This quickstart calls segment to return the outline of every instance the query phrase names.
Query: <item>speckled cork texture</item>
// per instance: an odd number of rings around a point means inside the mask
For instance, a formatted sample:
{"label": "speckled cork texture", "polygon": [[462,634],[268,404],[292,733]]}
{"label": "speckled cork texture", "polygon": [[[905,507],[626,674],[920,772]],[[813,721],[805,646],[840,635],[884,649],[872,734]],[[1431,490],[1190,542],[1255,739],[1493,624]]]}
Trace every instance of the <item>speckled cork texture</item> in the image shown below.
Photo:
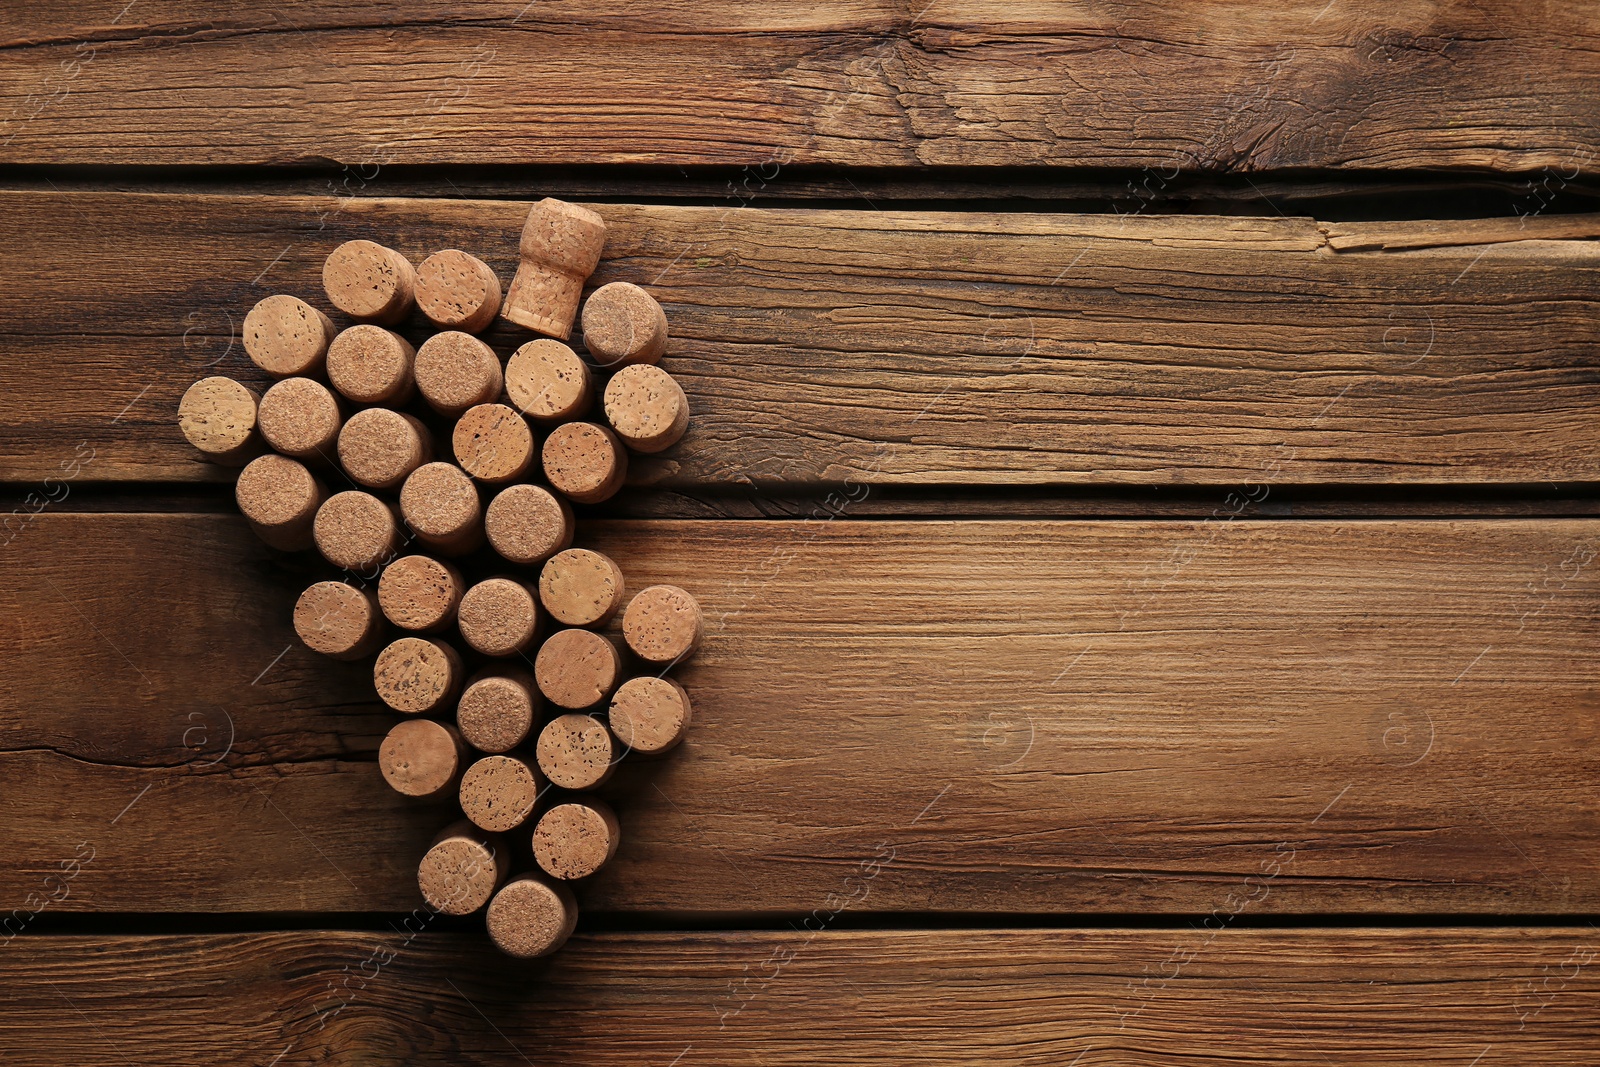
{"label": "speckled cork texture", "polygon": [[375,577],[383,567],[397,555],[403,543],[403,534],[394,505],[363,491],[348,490],[329,497],[318,510],[313,528],[316,546],[325,558],[337,567]]}
{"label": "speckled cork texture", "polygon": [[433,445],[431,432],[415,416],[379,407],[360,410],[347,420],[337,436],[337,452],[342,466],[351,479],[365,487],[382,490],[397,489],[413,471],[432,459]]}
{"label": "speckled cork texture", "polygon": [[379,768],[387,783],[400,794],[416,799],[430,799],[453,794],[465,760],[465,749],[454,728],[429,719],[413,719],[399,722],[388,732],[379,748]]}
{"label": "speckled cork texture", "polygon": [[543,706],[543,700],[532,674],[520,668],[508,665],[484,670],[472,679],[460,698],[457,710],[457,727],[464,740],[476,749],[490,754],[507,752],[526,741]]}
{"label": "speckled cork texture", "polygon": [[438,461],[421,466],[408,477],[402,487],[399,498],[401,511],[406,523],[422,543],[447,555],[465,554],[478,547],[483,541],[481,498],[477,486],[464,471],[452,464]]}
{"label": "speckled cork texture", "polygon": [[242,333],[243,346],[254,365],[274,377],[315,376],[322,374],[328,345],[336,334],[336,327],[324,312],[293,296],[280,294],[267,297],[255,304],[245,316]]}
{"label": "speckled cork texture", "polygon": [[210,461],[225,466],[243,466],[262,451],[262,442],[256,430],[259,397],[256,393],[235,380],[222,376],[214,376],[200,380],[188,388],[179,403],[180,428],[186,439]]}
{"label": "speckled cork texture", "polygon": [[466,820],[459,820],[439,834],[418,865],[418,883],[422,898],[437,913],[455,916],[470,915],[486,906],[509,872],[509,857],[504,842],[494,835],[485,834]]}
{"label": "speckled cork texture", "polygon": [[585,362],[567,345],[554,340],[539,339],[520,346],[506,364],[504,375],[506,395],[510,402],[528,417],[547,426],[583,417],[592,406],[594,395],[593,375]]}
{"label": "speckled cork texture", "polygon": [[642,453],[657,453],[674,445],[684,436],[689,424],[689,409],[686,395],[674,379],[657,366],[635,365],[621,369],[608,383],[604,392],[603,409],[610,427],[629,448]]}
{"label": "speckled cork texture", "polygon": [[270,546],[285,551],[302,551],[314,546],[314,520],[328,492],[304,464],[284,456],[269,454],[256,458],[244,468],[235,487],[235,497],[241,511],[257,535]]}
{"label": "speckled cork texture", "polygon": [[516,958],[538,958],[555,952],[566,942],[575,928],[578,916],[577,903],[570,890],[563,885],[546,883],[541,877],[529,874],[520,876],[507,883],[490,902],[486,918],[489,937],[501,951]]}
{"label": "speckled cork texture", "polygon": [[417,307],[432,324],[441,329],[475,333],[484,329],[493,321],[501,306],[502,290],[500,282],[493,269],[475,256],[457,249],[447,249],[429,255],[417,268],[414,294]]}
{"label": "speckled cork texture", "polygon": [[442,640],[404,636],[380,651],[374,666],[374,682],[379,698],[392,709],[406,715],[428,714],[443,709],[460,689],[463,669],[459,654]]}
{"label": "speckled cork texture", "polygon": [[585,878],[597,872],[614,857],[620,843],[620,823],[609,805],[595,797],[584,797],[554,805],[540,817],[534,830],[532,840],[535,859],[542,870],[553,878],[569,881]]}
{"label": "speckled cork texture", "polygon": [[496,754],[483,757],[468,767],[460,782],[459,795],[462,810],[474,824],[487,831],[502,832],[513,830],[527,822],[534,810],[543,783],[537,769],[526,761],[514,756]]}
{"label": "speckled cork texture", "polygon": [[673,664],[692,655],[698,648],[703,638],[703,614],[696,600],[684,590],[675,586],[657,585],[643,590],[629,603],[623,619],[624,638],[630,650],[647,662],[659,665]]}
{"label": "speckled cork texture", "polygon": [[338,660],[353,660],[363,658],[376,650],[382,639],[383,620],[376,595],[368,589],[359,589],[345,582],[323,581],[309,586],[297,600],[293,616],[296,633],[304,644],[314,651]]}
{"label": "speckled cork texture", "polygon": [[500,361],[489,345],[465,332],[452,331],[437,334],[427,339],[417,350],[413,366],[414,380],[423,398],[436,412],[454,418],[475,405],[498,401],[503,391],[504,379]]}
{"label": "speckled cork texture", "polygon": [[601,366],[656,363],[666,351],[668,339],[668,323],[663,308],[646,290],[632,283],[617,281],[601,286],[592,293],[582,307],[583,345]]}
{"label": "speckled cork texture", "polygon": [[452,433],[453,450],[459,466],[476,480],[492,485],[501,485],[521,478],[534,464],[538,456],[534,436],[524,417],[508,405],[494,403],[475,406],[462,414]]}
{"label": "speckled cork texture", "polygon": [[478,583],[470,588],[462,599],[458,613],[461,636],[474,650],[488,656],[501,657],[515,655],[529,648],[537,638],[540,620],[537,596],[528,586],[512,578],[494,577]]}
{"label": "speckled cork texture", "polygon": [[461,571],[449,563],[421,555],[408,555],[395,560],[384,569],[378,586],[378,600],[384,616],[396,626],[405,630],[431,633],[446,629],[455,622],[458,608],[467,586]]}
{"label": "speckled cork texture", "polygon": [[575,528],[575,516],[567,501],[541,486],[520,483],[501,490],[490,503],[485,513],[484,526],[487,538],[497,552],[511,562],[526,565],[537,564],[572,545]]}
{"label": "speckled cork texture", "polygon": [[358,321],[385,326],[395,325],[405,318],[413,305],[415,271],[409,260],[394,250],[367,240],[353,240],[338,246],[325,260],[322,275],[325,292],[336,308]]}
{"label": "speckled cork texture", "polygon": [[608,723],[614,735],[626,750],[648,757],[660,756],[680,744],[691,720],[691,706],[687,691],[671,678],[646,676],[627,680],[613,695],[608,714]]}
{"label": "speckled cork texture", "polygon": [[540,690],[547,699],[561,707],[575,710],[589,707],[608,697],[620,682],[621,658],[616,646],[607,638],[586,629],[564,629],[551,636],[540,649],[535,661],[535,676]]}
{"label": "speckled cork texture", "polygon": [[257,426],[263,438],[274,450],[293,458],[333,465],[336,455],[336,441],[342,420],[338,401],[326,387],[308,378],[298,377],[284,379],[271,386],[262,397],[257,411]]}
{"label": "speckled cork texture", "polygon": [[358,404],[377,404],[396,405],[405,403],[414,393],[414,351],[411,345],[399,335],[375,325],[364,324],[354,326],[339,333],[330,344],[326,359],[326,367],[330,383],[341,395]]}
{"label": "speckled cork texture", "polygon": [[562,551],[547,561],[541,570],[539,588],[540,602],[553,619],[566,626],[583,627],[602,626],[613,618],[622,605],[625,594],[624,576],[619,566],[605,554],[589,549],[574,548]]}
{"label": "speckled cork texture", "polygon": [[568,713],[557,717],[545,725],[539,735],[536,746],[538,767],[552,784],[566,789],[583,790],[597,787],[610,777],[619,753],[614,740],[607,728],[599,719],[580,713]]}
{"label": "speckled cork texture", "polygon": [[608,429],[592,423],[572,422],[561,425],[549,435],[542,448],[542,460],[546,477],[552,487],[575,501],[588,504],[601,503],[615,495],[624,485],[627,467],[626,454],[618,438]]}
{"label": "speckled cork texture", "polygon": [[500,314],[507,320],[540,333],[564,340],[569,336],[576,316],[584,282],[597,266],[604,243],[606,227],[602,218],[596,212],[547,197],[534,205],[526,219],[519,245],[520,263],[504,301]]}

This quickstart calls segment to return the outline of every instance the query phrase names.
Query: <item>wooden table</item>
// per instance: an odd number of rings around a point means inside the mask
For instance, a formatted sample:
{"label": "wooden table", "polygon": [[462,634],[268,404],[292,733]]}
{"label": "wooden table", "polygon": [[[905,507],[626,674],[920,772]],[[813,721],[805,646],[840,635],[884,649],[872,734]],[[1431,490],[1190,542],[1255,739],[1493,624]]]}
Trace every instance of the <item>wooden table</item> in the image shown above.
{"label": "wooden table", "polygon": [[[1589,1064],[1600,1051],[1599,585],[1600,339],[1598,16],[1592,6],[1377,4],[748,3],[304,2],[76,4],[45,0],[0,16],[0,220],[4,525],[0,1057],[5,1063],[1076,1064]],[[259,382],[237,338],[244,311],[270,292],[317,296],[321,258],[341,240],[374,237],[414,257],[461,246],[510,277],[527,202],[548,194],[591,204],[612,228],[595,282],[642,281],[666,306],[695,425],[680,446],[634,469],[635,489],[584,518],[581,536],[637,580],[690,587],[708,610],[708,642],[682,678],[697,702],[690,740],[664,764],[628,767],[606,788],[626,827],[617,860],[581,890],[585,922],[561,955],[531,966],[497,958],[477,925],[420,910],[413,866],[442,814],[388,793],[373,763],[386,716],[361,665],[329,664],[294,643],[289,608],[316,568],[261,547],[233,512],[226,472],[199,462],[174,426],[177,397],[208,371]]]}

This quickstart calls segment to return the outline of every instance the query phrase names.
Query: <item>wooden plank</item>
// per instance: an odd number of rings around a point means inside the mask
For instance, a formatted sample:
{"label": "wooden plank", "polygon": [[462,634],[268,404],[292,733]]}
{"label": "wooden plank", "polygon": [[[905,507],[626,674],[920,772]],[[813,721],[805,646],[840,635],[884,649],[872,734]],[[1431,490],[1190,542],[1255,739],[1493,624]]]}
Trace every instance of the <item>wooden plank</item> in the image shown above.
{"label": "wooden plank", "polygon": [[[1486,236],[1481,224],[1384,224],[1380,244],[1407,230],[1433,247],[1331,253],[1324,229],[1311,220],[755,210],[602,205],[612,233],[596,283],[621,278],[649,282],[667,306],[675,337],[667,365],[685,383],[696,421],[673,452],[634,464],[635,480],[670,488],[880,484],[983,485],[1500,484],[1600,481],[1600,327],[1599,216],[1530,219],[1514,230]],[[455,244],[481,253],[509,279],[525,204],[399,200],[0,193],[0,238],[34,267],[0,292],[0,329],[10,356],[0,367],[0,478],[29,482],[56,475],[78,448],[93,450],[84,480],[191,480],[231,476],[199,462],[173,426],[177,398],[198,375],[222,371],[259,381],[235,337],[247,308],[273,290],[318,295],[322,257],[349,236],[383,237],[415,257]],[[507,353],[527,335],[508,326],[491,337]]]}
{"label": "wooden plank", "polygon": [[[1599,522],[1579,519],[1451,521],[1236,521],[1223,516],[1203,522],[592,522],[582,542],[614,555],[635,587],[667,580],[694,590],[708,614],[708,643],[680,676],[695,698],[695,726],[685,746],[664,762],[624,766],[607,791],[626,827],[619,857],[582,890],[586,909],[669,916],[798,915],[852,889],[860,863],[892,855],[856,909],[875,912],[1198,913],[1247,892],[1250,912],[1592,913],[1600,904],[1600,820],[1594,806]],[[390,720],[352,692],[360,667],[320,664],[295,649],[256,685],[250,682],[288,641],[287,600],[299,585],[242,544],[240,522],[215,516],[40,516],[9,546],[8,645],[21,653],[0,662],[9,707],[0,777],[13,784],[0,900],[19,899],[84,842],[97,854],[59,911],[308,911],[409,909],[416,899],[408,864],[443,816],[388,799],[366,752]],[[187,713],[215,702],[231,712],[240,737],[222,759],[217,741],[181,749]]]}
{"label": "wooden plank", "polygon": [[[0,1052],[14,1065],[80,1065],[349,1062],[630,1065],[965,1063],[1099,1067],[1232,1067],[1242,1059],[1274,1067],[1391,1064],[1533,1063],[1573,1066],[1592,1062],[1599,997],[1596,931],[1580,926],[1548,929],[1158,930],[811,931],[580,934],[554,959],[532,966],[505,961],[480,936],[306,931],[200,936],[22,936],[0,953]],[[424,926],[425,914],[406,919],[408,931]]]}
{"label": "wooden plank", "polygon": [[733,2],[653,4],[647,12],[615,0],[574,8],[512,0],[443,4],[295,2],[196,4],[158,0],[91,14],[58,0],[0,29],[8,57],[0,87],[10,106],[0,122],[0,162],[230,164],[332,161],[361,168],[400,163],[581,163],[1109,166],[1145,167],[1157,186],[1185,170],[1481,168],[1591,172],[1600,156],[1600,111],[1594,101],[1596,14],[1584,6],[1543,6],[1534,14],[1512,0],[1445,6],[1299,0],[1284,5],[1131,3],[1108,7],[986,0],[945,0],[925,5],[856,0],[809,5]]}

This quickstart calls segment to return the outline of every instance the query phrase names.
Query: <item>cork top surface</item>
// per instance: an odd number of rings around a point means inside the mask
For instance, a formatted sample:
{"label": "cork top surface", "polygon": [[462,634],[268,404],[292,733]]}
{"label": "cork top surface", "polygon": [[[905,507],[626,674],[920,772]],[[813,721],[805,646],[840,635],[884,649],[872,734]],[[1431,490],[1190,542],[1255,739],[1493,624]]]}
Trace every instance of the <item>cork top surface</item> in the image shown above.
{"label": "cork top surface", "polygon": [[624,577],[618,565],[606,555],[589,549],[570,548],[562,551],[546,562],[541,570],[539,589],[541,602],[552,618],[567,626],[583,626],[602,625],[614,616],[624,596]]}
{"label": "cork top surface", "polygon": [[262,397],[258,410],[257,423],[264,437],[277,450],[299,458],[320,457],[331,463],[334,457],[333,446],[341,421],[338,403],[331,392],[317,381],[296,376],[282,380],[271,386]]}
{"label": "cork top surface", "polygon": [[574,517],[568,504],[544,487],[530,484],[509,486],[496,495],[487,508],[484,521],[488,539],[498,553],[512,562],[528,565],[538,563],[569,546],[574,535]]}
{"label": "cork top surface", "polygon": [[490,753],[503,753],[521,744],[527,739],[542,702],[532,676],[519,670],[507,669],[502,673],[481,675],[468,686],[457,705],[457,725],[465,741],[479,750]]}
{"label": "cork top surface", "polygon": [[433,796],[448,787],[460,769],[460,754],[456,739],[448,727],[429,719],[413,719],[399,722],[388,732],[380,746],[379,761],[381,772],[390,786],[403,795],[420,798]]}
{"label": "cork top surface", "polygon": [[419,865],[418,874],[419,889],[428,905],[440,913],[457,916],[471,914],[488,903],[499,880],[500,871],[492,844],[466,835],[451,835],[437,842],[430,848]]}
{"label": "cork top surface", "polygon": [[392,315],[399,304],[402,310],[410,302],[415,272],[398,252],[368,240],[351,240],[337,247],[324,262],[323,281],[326,294],[337,308],[358,319],[386,318]]}
{"label": "cork top surface", "polygon": [[345,569],[364,570],[383,564],[398,544],[399,528],[391,507],[385,502],[367,492],[348,490],[329,497],[317,511],[313,531],[317,547],[330,562]]}
{"label": "cork top surface", "polygon": [[613,696],[608,715],[609,725],[620,743],[627,749],[645,755],[654,755],[667,751],[679,743],[690,721],[691,713],[688,695],[681,685],[669,678],[647,676],[631,679],[623,684]]}
{"label": "cork top surface", "polygon": [[356,412],[341,428],[337,441],[338,456],[347,474],[358,483],[372,488],[389,489],[399,486],[411,472],[431,458],[430,435],[424,426],[412,416],[386,408],[374,407]]}
{"label": "cork top surface", "polygon": [[179,404],[180,428],[188,441],[203,452],[218,455],[229,453],[246,444],[255,430],[257,413],[257,397],[253,392],[233,379],[221,376],[213,376],[197,381],[187,389]]}
{"label": "cork top surface", "polygon": [[531,418],[547,421],[558,421],[578,417],[585,413],[592,394],[592,377],[587,367],[571,348],[562,342],[546,338],[532,341],[520,346],[508,361],[505,370],[505,388],[508,399],[521,411]]}
{"label": "cork top surface", "polygon": [[579,790],[591,788],[605,780],[612,768],[616,752],[612,737],[604,724],[594,717],[579,713],[568,713],[551,720],[541,731],[537,742],[536,751],[539,768],[552,783],[562,788]]}
{"label": "cork top surface", "polygon": [[326,361],[329,380],[335,389],[350,400],[364,404],[380,403],[402,397],[412,385],[414,352],[410,344],[398,335],[377,325],[359,324],[340,332],[329,345]]}
{"label": "cork top surface", "polygon": [[336,581],[322,581],[309,586],[298,598],[292,617],[297,635],[312,650],[331,657],[344,655],[359,647],[371,633],[376,621],[376,612],[370,594],[345,583]]}
{"label": "cork top surface", "polygon": [[302,463],[284,456],[269,454],[255,459],[242,470],[235,487],[238,506],[248,520],[264,526],[279,526],[311,517],[320,502],[320,493],[316,479]]}
{"label": "cork top surface", "polygon": [[600,502],[596,497],[620,486],[620,472],[625,469],[625,459],[619,444],[606,428],[587,422],[574,422],[561,425],[546,439],[541,453],[546,476],[555,488],[582,502]]}
{"label": "cork top surface", "polygon": [[452,538],[471,530],[479,520],[481,508],[478,490],[469,475],[451,463],[434,462],[420,467],[406,479],[400,494],[400,504],[403,515],[412,528],[427,536],[438,538]]}
{"label": "cork top surface", "polygon": [[597,799],[556,804],[540,817],[533,833],[533,847],[536,861],[547,874],[563,880],[581,879],[595,873],[613,857],[619,844],[619,824],[607,806]]}
{"label": "cork top surface", "polygon": [[544,696],[560,707],[574,709],[590,707],[610,695],[619,680],[621,662],[617,648],[606,638],[589,630],[567,629],[555,634],[544,643],[535,659],[535,677]]}
{"label": "cork top surface", "polygon": [[484,757],[471,765],[463,776],[459,791],[462,810],[474,824],[488,831],[499,832],[510,831],[525,822],[534,809],[541,785],[538,774],[525,760],[498,754]]}
{"label": "cork top surface", "polygon": [[390,644],[379,653],[374,668],[374,681],[379,697],[391,708],[404,714],[418,714],[431,711],[443,704],[453,690],[460,671],[459,657],[440,641],[406,636]]}
{"label": "cork top surface", "polygon": [[421,631],[441,628],[453,621],[465,587],[464,579],[455,567],[424,555],[409,555],[395,560],[385,568],[379,582],[378,597],[384,616],[400,628]]}
{"label": "cork top surface", "polygon": [[642,591],[629,603],[623,619],[624,637],[630,649],[647,661],[660,664],[673,662],[692,653],[700,644],[703,628],[703,617],[697,601],[685,591],[675,586],[657,584]]}
{"label": "cork top surface", "polygon": [[687,424],[687,399],[678,383],[658,366],[635,364],[623,368],[612,377],[604,392],[603,407],[608,422],[627,441],[653,442],[674,433],[673,441],[680,437]]}
{"label": "cork top surface", "polygon": [[418,307],[431,322],[444,329],[477,331],[489,323],[499,309],[501,292],[499,280],[490,267],[478,258],[458,249],[447,249],[429,255],[416,269],[415,299]]}
{"label": "cork top surface", "polygon": [[551,198],[546,198],[533,205],[526,219],[519,244],[520,257],[559,269],[563,273],[586,278],[596,269],[603,248],[606,228],[603,218],[592,210]]}
{"label": "cork top surface", "polygon": [[619,281],[606,284],[595,290],[584,304],[581,317],[584,345],[598,363],[607,366],[623,363],[654,363],[664,354],[667,340],[667,322],[663,308],[646,290],[632,283]]}
{"label": "cork top surface", "polygon": [[535,456],[535,440],[526,420],[514,409],[503,403],[479,404],[462,414],[453,431],[452,444],[458,464],[471,476],[490,483],[502,483],[517,477],[527,470]]}
{"label": "cork top surface", "polygon": [[452,330],[431,335],[418,349],[414,361],[414,375],[417,387],[427,402],[442,414],[457,415],[475,405],[497,401],[503,389],[503,376],[499,359],[487,344],[465,332]]}
{"label": "cork top surface", "polygon": [[245,317],[243,328],[243,344],[251,361],[268,374],[279,378],[312,374],[321,368],[333,331],[332,323],[321,311],[293,296],[281,294],[267,297],[255,304]]}
{"label": "cork top surface", "polygon": [[577,922],[577,907],[571,892],[564,887],[549,885],[538,877],[527,875],[508,882],[491,900],[486,917],[486,925],[491,939],[501,951],[516,958],[536,958],[554,953],[568,938]]}
{"label": "cork top surface", "polygon": [[490,656],[507,656],[527,648],[537,635],[539,618],[537,602],[533,593],[521,583],[512,579],[496,577],[485,580],[471,587],[462,598],[459,609],[459,622],[463,638],[476,650]]}

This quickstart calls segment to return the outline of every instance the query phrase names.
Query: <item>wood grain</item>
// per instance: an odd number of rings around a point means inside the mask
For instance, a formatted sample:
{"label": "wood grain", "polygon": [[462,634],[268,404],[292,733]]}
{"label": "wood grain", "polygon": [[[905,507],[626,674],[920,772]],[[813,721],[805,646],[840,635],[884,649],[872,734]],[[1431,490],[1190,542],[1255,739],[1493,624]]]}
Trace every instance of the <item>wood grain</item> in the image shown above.
{"label": "wood grain", "polygon": [[950,0],[924,5],[846,0],[801,7],[771,2],[670,2],[641,9],[615,0],[577,7],[508,1],[463,3],[190,3],[150,0],[128,11],[89,15],[58,0],[0,27],[9,62],[0,74],[0,93],[12,103],[0,126],[0,163],[228,164],[334,162],[363,170],[397,163],[728,163],[775,169],[787,164],[1151,167],[1147,182],[1171,182],[1180,170],[1268,171],[1280,168],[1593,170],[1600,152],[1595,98],[1597,15],[1583,6],[1543,6],[1532,12],[1511,0],[1444,6],[1298,0],[1284,5],[1119,3],[1092,5]]}
{"label": "wood grain", "polygon": [[[915,485],[1533,484],[1600,481],[1600,314],[1600,216],[1533,218],[1520,225],[1402,223],[1319,225],[1314,220],[762,210],[601,205],[612,235],[595,282],[641,280],[667,305],[674,341],[664,364],[688,392],[694,423],[680,446],[632,465],[632,480],[670,488]],[[378,235],[414,258],[459,244],[510,277],[525,204],[499,202],[0,193],[0,238],[39,265],[0,291],[0,331],[11,355],[0,368],[0,479],[29,482],[55,475],[78,446],[95,452],[83,479],[190,481],[226,477],[194,457],[172,419],[181,392],[200,375],[224,372],[260,384],[234,335],[245,311],[267,292],[319,293],[322,256],[346,238]],[[488,336],[504,356],[527,335],[506,326]],[[1368,249],[1334,253],[1330,239]]]}

